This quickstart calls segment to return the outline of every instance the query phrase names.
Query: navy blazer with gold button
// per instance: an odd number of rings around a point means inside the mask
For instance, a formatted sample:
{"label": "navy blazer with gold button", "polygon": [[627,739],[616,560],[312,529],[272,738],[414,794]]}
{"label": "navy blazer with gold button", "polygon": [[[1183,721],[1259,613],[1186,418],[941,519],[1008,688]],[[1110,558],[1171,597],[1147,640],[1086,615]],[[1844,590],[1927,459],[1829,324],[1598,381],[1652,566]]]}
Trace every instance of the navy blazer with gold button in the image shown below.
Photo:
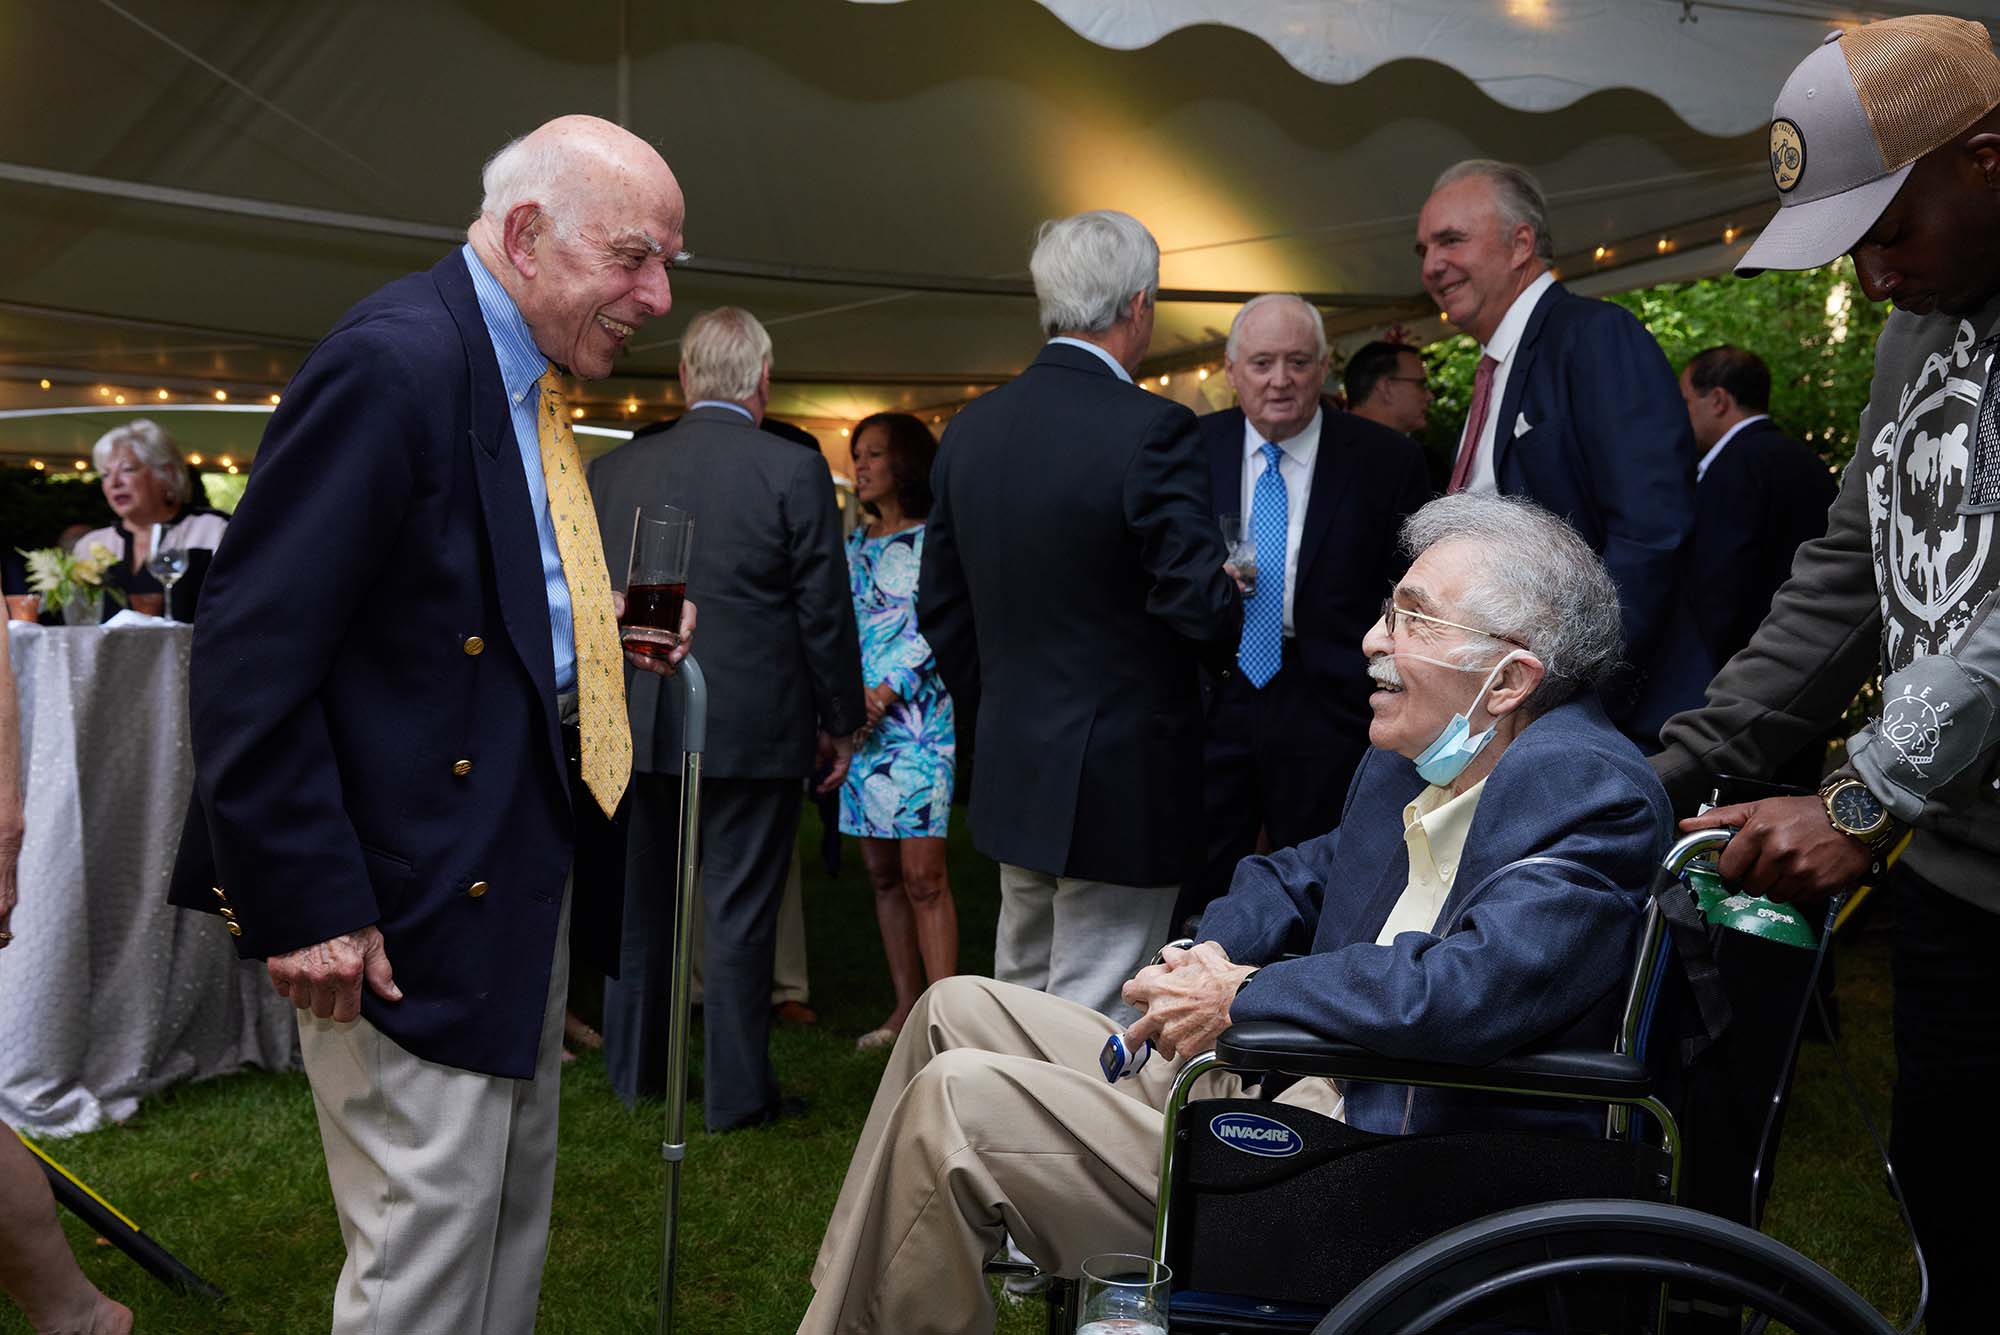
{"label": "navy blazer with gold button", "polygon": [[[198,805],[171,896],[182,907],[228,910],[242,954],[266,958],[376,923],[404,999],[388,1003],[363,987],[363,1015],[406,1050],[426,1060],[518,1079],[532,1076],[566,878],[577,862],[571,933],[585,956],[613,971],[622,893],[622,834],[576,786],[557,717],[552,644],[532,505],[494,354],[464,260],[456,250],[431,270],[392,282],[351,310],[307,357],[269,423],[248,488],[214,561],[194,642],[190,704]],[[213,838],[213,876],[203,856],[202,834]]]}

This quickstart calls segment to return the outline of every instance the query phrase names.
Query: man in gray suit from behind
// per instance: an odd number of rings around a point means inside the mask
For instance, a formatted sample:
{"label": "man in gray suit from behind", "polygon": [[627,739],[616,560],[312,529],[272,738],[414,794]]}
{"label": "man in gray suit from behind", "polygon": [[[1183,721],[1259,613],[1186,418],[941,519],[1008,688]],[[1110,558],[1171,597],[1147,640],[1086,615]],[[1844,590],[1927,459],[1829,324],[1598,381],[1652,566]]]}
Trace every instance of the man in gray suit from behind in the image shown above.
{"label": "man in gray suit from behind", "polygon": [[[864,722],[858,639],[831,477],[823,459],[757,428],[769,396],[771,340],[757,320],[743,309],[721,308],[698,315],[683,335],[680,379],[690,408],[670,431],[623,445],[590,465],[589,479],[614,587],[626,583],[635,506],[671,504],[695,516],[687,595],[702,605],[700,659],[710,687],[700,838],[704,911],[705,1122],[712,1132],[758,1125],[778,1117],[782,1102],[767,1051],[776,921],[801,810],[801,781],[814,767],[817,738],[836,754],[829,787],[844,780],[854,731]],[[677,685],[627,670],[635,771],[620,979],[606,983],[604,1037],[612,1086],[628,1102],[663,1092],[669,952],[682,759],[682,698]]]}

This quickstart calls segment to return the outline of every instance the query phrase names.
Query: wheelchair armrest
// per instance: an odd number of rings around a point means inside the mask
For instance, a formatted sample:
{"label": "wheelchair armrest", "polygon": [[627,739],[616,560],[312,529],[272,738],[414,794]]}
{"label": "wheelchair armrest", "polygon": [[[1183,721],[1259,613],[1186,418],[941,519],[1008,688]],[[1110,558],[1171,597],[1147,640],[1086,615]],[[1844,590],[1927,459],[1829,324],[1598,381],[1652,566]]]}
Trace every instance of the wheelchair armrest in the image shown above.
{"label": "wheelchair armrest", "polygon": [[1480,1067],[1385,1056],[1351,1043],[1329,1040],[1296,1025],[1273,1021],[1237,1023],[1218,1037],[1216,1055],[1222,1065],[1233,1070],[1397,1083],[1466,1087],[1615,1100],[1643,1098],[1652,1090],[1649,1074],[1638,1059],[1604,1050],[1541,1050],[1511,1055]]}

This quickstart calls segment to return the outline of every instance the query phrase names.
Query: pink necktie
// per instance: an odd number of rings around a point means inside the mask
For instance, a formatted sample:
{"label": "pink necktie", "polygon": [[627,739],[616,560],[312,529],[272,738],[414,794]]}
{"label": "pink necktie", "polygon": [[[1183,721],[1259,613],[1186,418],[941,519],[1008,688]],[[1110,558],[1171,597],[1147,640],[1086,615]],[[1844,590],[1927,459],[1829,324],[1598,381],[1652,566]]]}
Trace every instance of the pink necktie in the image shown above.
{"label": "pink necktie", "polygon": [[1490,356],[1483,355],[1477,365],[1471,409],[1461,447],[1453,469],[1447,491],[1452,494],[1464,490],[1469,482],[1489,408],[1494,375],[1498,362]]}

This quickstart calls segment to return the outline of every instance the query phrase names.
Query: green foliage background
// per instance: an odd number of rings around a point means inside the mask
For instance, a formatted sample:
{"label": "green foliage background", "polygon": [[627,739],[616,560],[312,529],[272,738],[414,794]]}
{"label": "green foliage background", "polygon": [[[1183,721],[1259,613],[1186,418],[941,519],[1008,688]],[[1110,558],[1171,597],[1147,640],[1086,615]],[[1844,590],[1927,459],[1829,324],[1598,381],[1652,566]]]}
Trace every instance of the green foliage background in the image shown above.
{"label": "green foliage background", "polygon": [[[1889,306],[1868,303],[1855,283],[1850,262],[1844,259],[1821,269],[1799,273],[1771,271],[1752,279],[1727,276],[1645,288],[1607,298],[1633,312],[1656,338],[1676,372],[1697,352],[1725,342],[1753,351],[1769,365],[1773,379],[1771,415],[1786,430],[1814,447],[1834,468],[1844,467],[1854,450],[1859,417],[1868,397],[1875,343]],[[1436,395],[1425,440],[1426,448],[1447,458],[1453,453],[1468,411],[1479,346],[1468,336],[1458,335],[1427,347]],[[1829,298],[1835,294],[1839,317],[1828,315]]]}

